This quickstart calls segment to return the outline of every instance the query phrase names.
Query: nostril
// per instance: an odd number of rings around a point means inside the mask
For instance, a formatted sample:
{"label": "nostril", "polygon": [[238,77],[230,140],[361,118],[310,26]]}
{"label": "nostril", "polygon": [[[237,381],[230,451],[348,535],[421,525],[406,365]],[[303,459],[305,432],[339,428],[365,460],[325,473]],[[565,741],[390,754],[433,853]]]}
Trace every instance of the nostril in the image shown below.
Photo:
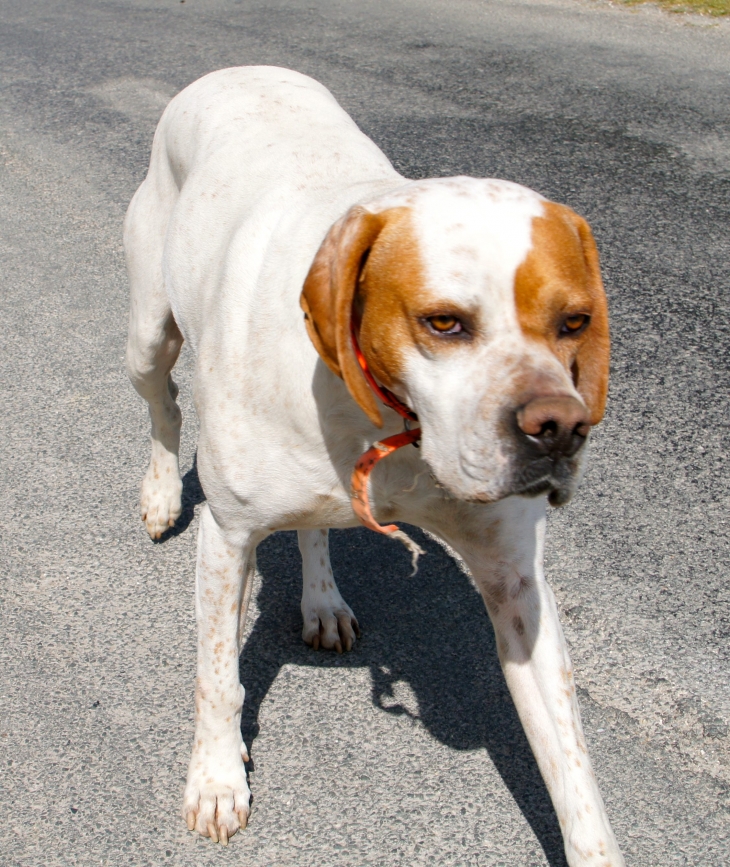
{"label": "nostril", "polygon": [[558,423],[551,419],[544,422],[543,423],[537,436],[546,439],[554,437],[558,434]]}
{"label": "nostril", "polygon": [[537,455],[559,457],[571,457],[582,447],[590,429],[587,419],[587,410],[582,402],[568,395],[535,398],[518,409],[515,417],[519,431],[525,436],[531,450]]}

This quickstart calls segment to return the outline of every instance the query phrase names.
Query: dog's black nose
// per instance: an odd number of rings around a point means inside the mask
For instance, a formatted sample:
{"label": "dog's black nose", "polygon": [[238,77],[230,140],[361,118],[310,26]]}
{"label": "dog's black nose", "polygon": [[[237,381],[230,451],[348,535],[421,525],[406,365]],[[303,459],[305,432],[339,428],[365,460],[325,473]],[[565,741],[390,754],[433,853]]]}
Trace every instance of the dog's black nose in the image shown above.
{"label": "dog's black nose", "polygon": [[516,414],[517,424],[525,442],[536,458],[548,456],[554,459],[573,456],[584,443],[590,428],[588,410],[581,401],[571,396],[536,397],[519,409]]}

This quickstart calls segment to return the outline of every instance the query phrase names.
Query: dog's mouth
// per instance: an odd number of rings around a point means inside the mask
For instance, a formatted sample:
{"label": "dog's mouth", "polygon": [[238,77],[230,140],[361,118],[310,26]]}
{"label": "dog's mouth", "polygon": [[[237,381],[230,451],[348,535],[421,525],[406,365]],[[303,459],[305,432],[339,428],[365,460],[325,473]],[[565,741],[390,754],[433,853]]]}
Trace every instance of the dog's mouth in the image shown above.
{"label": "dog's mouth", "polygon": [[517,473],[512,486],[514,495],[530,497],[537,497],[547,493],[550,504],[554,506],[562,505],[568,502],[574,490],[578,464],[575,460],[568,458],[562,458],[555,460],[545,458],[526,465]]}
{"label": "dog's mouth", "polygon": [[513,492],[518,495],[531,497],[541,495],[555,489],[555,482],[550,476],[546,476],[528,483]]}
{"label": "dog's mouth", "polygon": [[557,461],[543,459],[520,467],[513,475],[511,479],[497,490],[472,492],[466,495],[440,480],[431,467],[430,476],[434,485],[441,490],[442,496],[468,503],[479,504],[495,503],[512,496],[520,496],[532,498],[547,494],[550,505],[557,506],[563,505],[569,501],[575,489],[577,470],[577,462],[570,459],[561,459]]}
{"label": "dog's mouth", "polygon": [[521,489],[514,492],[515,495],[529,497],[536,497],[548,493],[548,502],[555,507],[561,506],[567,503],[573,495],[573,484],[557,483],[553,478],[544,478],[528,485]]}

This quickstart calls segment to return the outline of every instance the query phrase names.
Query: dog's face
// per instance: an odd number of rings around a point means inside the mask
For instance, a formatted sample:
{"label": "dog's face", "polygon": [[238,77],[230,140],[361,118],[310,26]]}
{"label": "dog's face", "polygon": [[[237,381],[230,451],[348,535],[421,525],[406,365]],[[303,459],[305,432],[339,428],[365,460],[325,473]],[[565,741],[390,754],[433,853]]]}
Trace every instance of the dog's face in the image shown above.
{"label": "dog's face", "polygon": [[567,502],[576,484],[588,431],[602,419],[607,391],[609,352],[608,316],[596,249],[588,224],[568,208],[549,202],[528,189],[502,181],[457,178],[413,183],[388,196],[351,209],[328,233],[311,268],[301,296],[310,336],[328,367],[344,379],[353,397],[376,425],[382,425],[379,409],[354,356],[349,332],[353,306],[361,318],[359,343],[374,376],[417,412],[422,428],[422,454],[438,481],[454,496],[469,501],[491,502],[513,494],[535,495],[548,492],[554,505]]}

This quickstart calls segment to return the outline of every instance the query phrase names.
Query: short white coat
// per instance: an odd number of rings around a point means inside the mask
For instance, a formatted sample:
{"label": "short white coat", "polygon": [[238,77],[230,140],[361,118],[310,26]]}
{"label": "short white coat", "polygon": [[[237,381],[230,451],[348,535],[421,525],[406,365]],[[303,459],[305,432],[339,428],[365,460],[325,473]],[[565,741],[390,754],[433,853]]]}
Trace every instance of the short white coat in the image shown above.
{"label": "short white coat", "polygon": [[239,721],[244,694],[237,675],[240,640],[258,543],[273,530],[298,529],[303,561],[303,638],[315,646],[349,650],[358,624],[338,590],[329,564],[326,528],[354,526],[349,484],[354,461],[375,440],[403,429],[397,414],[383,408],[384,429],[378,431],[351,396],[344,382],[323,363],[307,333],[298,298],[314,258],[330,228],[356,204],[373,213],[406,207],[422,258],[424,288],[478,310],[484,324],[481,345],[445,356],[403,346],[399,396],[418,411],[423,428],[423,449],[405,448],[381,463],[372,476],[372,502],[376,518],[417,524],[441,538],[463,558],[483,596],[491,618],[506,679],[556,809],[570,866],[623,865],[588,759],[568,655],[552,593],[542,572],[546,497],[506,496],[510,460],[498,415],[524,377],[580,399],[569,374],[545,348],[524,338],[514,302],[515,273],[532,248],[531,222],[545,211],[542,196],[512,183],[465,178],[412,182],[402,177],[319,83],[295,72],[266,66],[221,70],[193,83],[169,104],[156,131],[148,175],[129,206],[124,233],[131,288],[128,370],[134,385],[150,406],[153,454],[141,493],[142,515],[151,536],[158,537],[180,516],[181,485],[178,462],[180,416],[171,372],[184,338],[196,354],[194,403],[200,420],[198,469],[207,500],[201,514],[196,587],[199,640],[195,739],[182,810],[190,828],[223,843],[246,823],[250,804]]}

